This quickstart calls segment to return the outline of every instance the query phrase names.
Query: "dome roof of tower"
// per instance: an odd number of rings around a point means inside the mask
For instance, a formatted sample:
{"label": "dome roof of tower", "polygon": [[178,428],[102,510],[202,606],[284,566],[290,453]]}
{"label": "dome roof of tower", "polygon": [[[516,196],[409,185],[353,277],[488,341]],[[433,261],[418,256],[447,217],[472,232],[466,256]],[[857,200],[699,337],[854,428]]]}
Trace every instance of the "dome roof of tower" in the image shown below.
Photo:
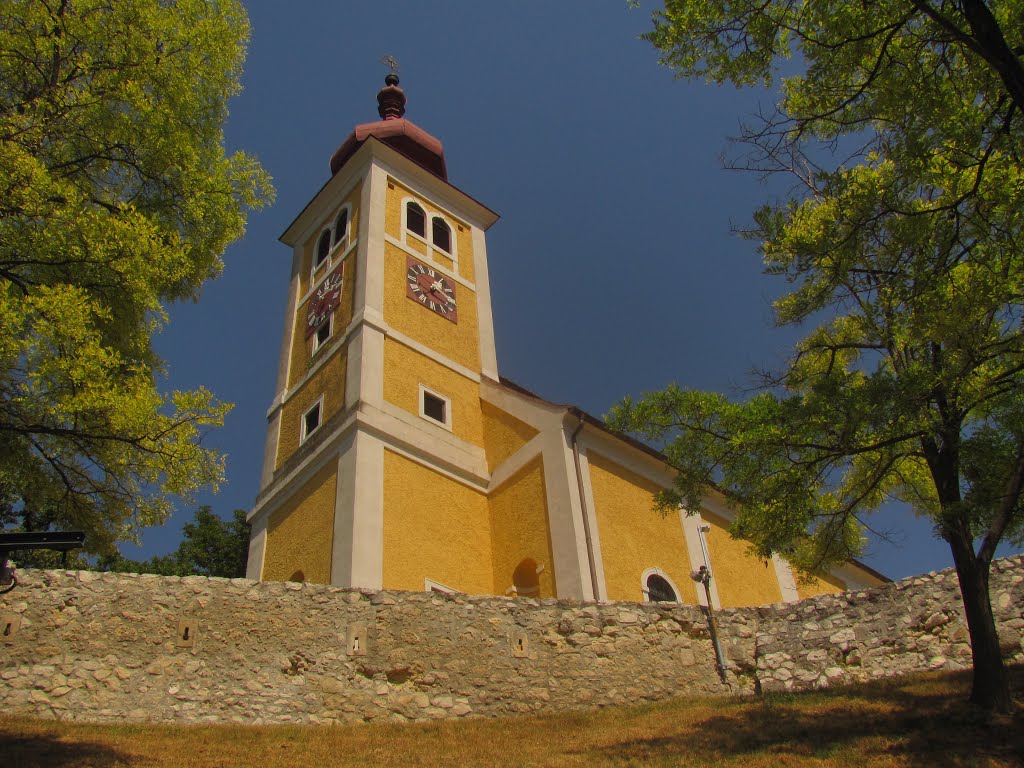
{"label": "dome roof of tower", "polygon": [[357,125],[332,156],[330,163],[332,175],[336,174],[367,139],[372,136],[393,148],[443,180],[448,181],[442,142],[404,118],[406,98],[404,92],[398,85],[398,77],[392,72],[385,78],[385,87],[377,94],[379,121]]}

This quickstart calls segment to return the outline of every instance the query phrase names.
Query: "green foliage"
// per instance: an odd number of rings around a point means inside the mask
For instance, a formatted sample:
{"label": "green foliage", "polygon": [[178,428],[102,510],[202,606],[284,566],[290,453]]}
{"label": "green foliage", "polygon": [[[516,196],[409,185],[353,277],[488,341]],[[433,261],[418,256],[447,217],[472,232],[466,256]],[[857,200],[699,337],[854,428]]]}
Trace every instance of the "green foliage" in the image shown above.
{"label": "green foliage", "polygon": [[982,536],[981,559],[989,558],[1001,536],[1024,537],[1020,487],[1024,441],[1022,298],[1024,294],[1024,186],[1019,155],[1024,139],[1022,71],[1015,52],[1024,42],[1024,6],[1017,2],[992,4],[993,17],[978,3],[905,2],[829,3],[669,0],[648,37],[679,75],[741,85],[779,83],[777,110],[745,130],[746,162],[760,170],[786,174],[799,185],[791,199],[758,210],[751,236],[760,242],[767,273],[784,277],[792,290],[775,304],[777,324],[810,327],[784,371],[765,376],[763,392],[744,402],[673,387],[614,409],[611,424],[663,443],[670,460],[684,472],[659,503],[697,505],[706,489],[717,484],[737,505],[736,533],[750,539],[760,555],[781,552],[806,568],[817,568],[858,553],[864,543],[862,516],[893,496],[909,500],[946,538]]}
{"label": "green foliage", "polygon": [[210,507],[204,505],[196,510],[194,522],[183,525],[183,540],[176,551],[167,555],[153,557],[145,561],[133,561],[118,554],[100,558],[96,567],[101,570],[109,571],[166,575],[200,575],[230,578],[245,577],[250,533],[244,509],[235,510],[230,521],[225,521],[212,512]]}
{"label": "green foliage", "polygon": [[205,431],[220,424],[229,407],[204,389],[161,395],[156,384],[162,365],[153,352],[150,338],[165,324],[167,302],[198,298],[202,283],[220,273],[224,248],[244,233],[245,209],[264,204],[272,193],[268,177],[255,161],[241,153],[225,156],[222,131],[228,97],[237,92],[249,26],[242,6],[233,0],[74,0],[11,0],[0,5],[0,522],[32,529],[65,528],[85,530],[90,552],[111,553],[114,543],[168,517],[172,496],[186,496],[201,486],[216,486],[223,476],[223,457],[199,444]]}
{"label": "green foliage", "polygon": [[864,543],[864,516],[892,497],[908,500],[951,546],[967,610],[977,670],[981,658],[989,671],[975,700],[988,708],[1010,706],[987,594],[988,564],[1003,537],[1024,544],[1024,328],[1024,176],[1020,157],[1024,142],[1024,2],[881,0],[857,3],[733,0],[668,0],[648,38],[678,75],[743,86],[777,86],[778,103],[743,132],[743,167],[789,177],[795,191],[787,200],[757,210],[749,236],[759,241],[767,273],[783,277],[792,288],[774,305],[777,324],[809,328],[783,371],[764,375],[762,392],[743,403],[676,387],[621,404],[609,415],[612,426],[661,442],[670,461],[681,470],[677,484],[658,499],[663,507],[684,503],[693,509],[712,486],[725,492],[738,511],[733,533],[748,539],[761,557],[778,551],[804,569],[820,568],[860,553]]}

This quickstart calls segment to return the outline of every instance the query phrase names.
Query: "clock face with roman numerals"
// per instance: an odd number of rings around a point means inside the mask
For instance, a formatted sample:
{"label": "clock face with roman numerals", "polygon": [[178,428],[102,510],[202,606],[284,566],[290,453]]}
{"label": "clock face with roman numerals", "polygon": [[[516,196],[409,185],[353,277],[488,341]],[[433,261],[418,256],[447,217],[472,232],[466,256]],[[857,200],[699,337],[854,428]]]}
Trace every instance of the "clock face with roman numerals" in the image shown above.
{"label": "clock face with roman numerals", "polygon": [[343,263],[326,276],[310,297],[308,306],[306,336],[310,335],[325,321],[327,317],[337,306],[340,300],[342,281]]}
{"label": "clock face with roman numerals", "polygon": [[411,257],[407,257],[407,270],[406,274],[407,296],[428,309],[448,319],[457,324],[457,307],[454,281],[433,268],[422,264]]}

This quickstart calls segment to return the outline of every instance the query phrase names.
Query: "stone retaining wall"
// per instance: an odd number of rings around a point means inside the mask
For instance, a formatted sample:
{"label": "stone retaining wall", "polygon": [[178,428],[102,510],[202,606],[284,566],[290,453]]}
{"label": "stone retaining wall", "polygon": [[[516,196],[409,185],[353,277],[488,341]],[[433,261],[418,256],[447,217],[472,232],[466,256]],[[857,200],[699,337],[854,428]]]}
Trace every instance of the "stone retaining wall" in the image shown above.
{"label": "stone retaining wall", "polygon": [[[265,722],[349,722],[379,719],[412,720],[539,711],[629,703],[687,694],[720,694],[809,687],[918,670],[970,666],[970,656],[954,574],[948,571],[909,579],[881,588],[751,609],[733,609],[719,613],[720,630],[729,665],[726,682],[719,681],[705,616],[698,607],[645,603],[580,604],[576,602],[400,592],[361,592],[320,585],[57,571],[29,571],[19,574],[23,584],[0,599],[0,705],[3,711],[64,719]],[[991,591],[1007,660],[1024,661],[1024,556],[994,564]]]}
{"label": "stone retaining wall", "polygon": [[[726,612],[722,617],[723,634],[731,639],[726,653],[739,672],[755,676],[759,690],[768,691],[821,686],[836,682],[852,682],[918,671],[971,668],[971,649],[955,570],[947,569],[872,589],[821,596],[795,603]],[[989,594],[997,624],[1003,656],[1008,663],[1024,663],[1024,555],[993,562]]]}

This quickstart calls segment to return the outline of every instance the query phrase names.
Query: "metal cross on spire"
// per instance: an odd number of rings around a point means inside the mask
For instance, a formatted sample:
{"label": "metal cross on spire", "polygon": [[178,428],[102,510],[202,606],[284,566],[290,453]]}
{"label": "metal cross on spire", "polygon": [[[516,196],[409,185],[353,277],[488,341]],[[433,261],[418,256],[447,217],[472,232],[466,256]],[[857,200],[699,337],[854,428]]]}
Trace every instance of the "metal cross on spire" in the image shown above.
{"label": "metal cross on spire", "polygon": [[392,74],[397,74],[399,70],[399,63],[392,54],[385,54],[380,60],[380,62],[387,66],[390,70]]}

